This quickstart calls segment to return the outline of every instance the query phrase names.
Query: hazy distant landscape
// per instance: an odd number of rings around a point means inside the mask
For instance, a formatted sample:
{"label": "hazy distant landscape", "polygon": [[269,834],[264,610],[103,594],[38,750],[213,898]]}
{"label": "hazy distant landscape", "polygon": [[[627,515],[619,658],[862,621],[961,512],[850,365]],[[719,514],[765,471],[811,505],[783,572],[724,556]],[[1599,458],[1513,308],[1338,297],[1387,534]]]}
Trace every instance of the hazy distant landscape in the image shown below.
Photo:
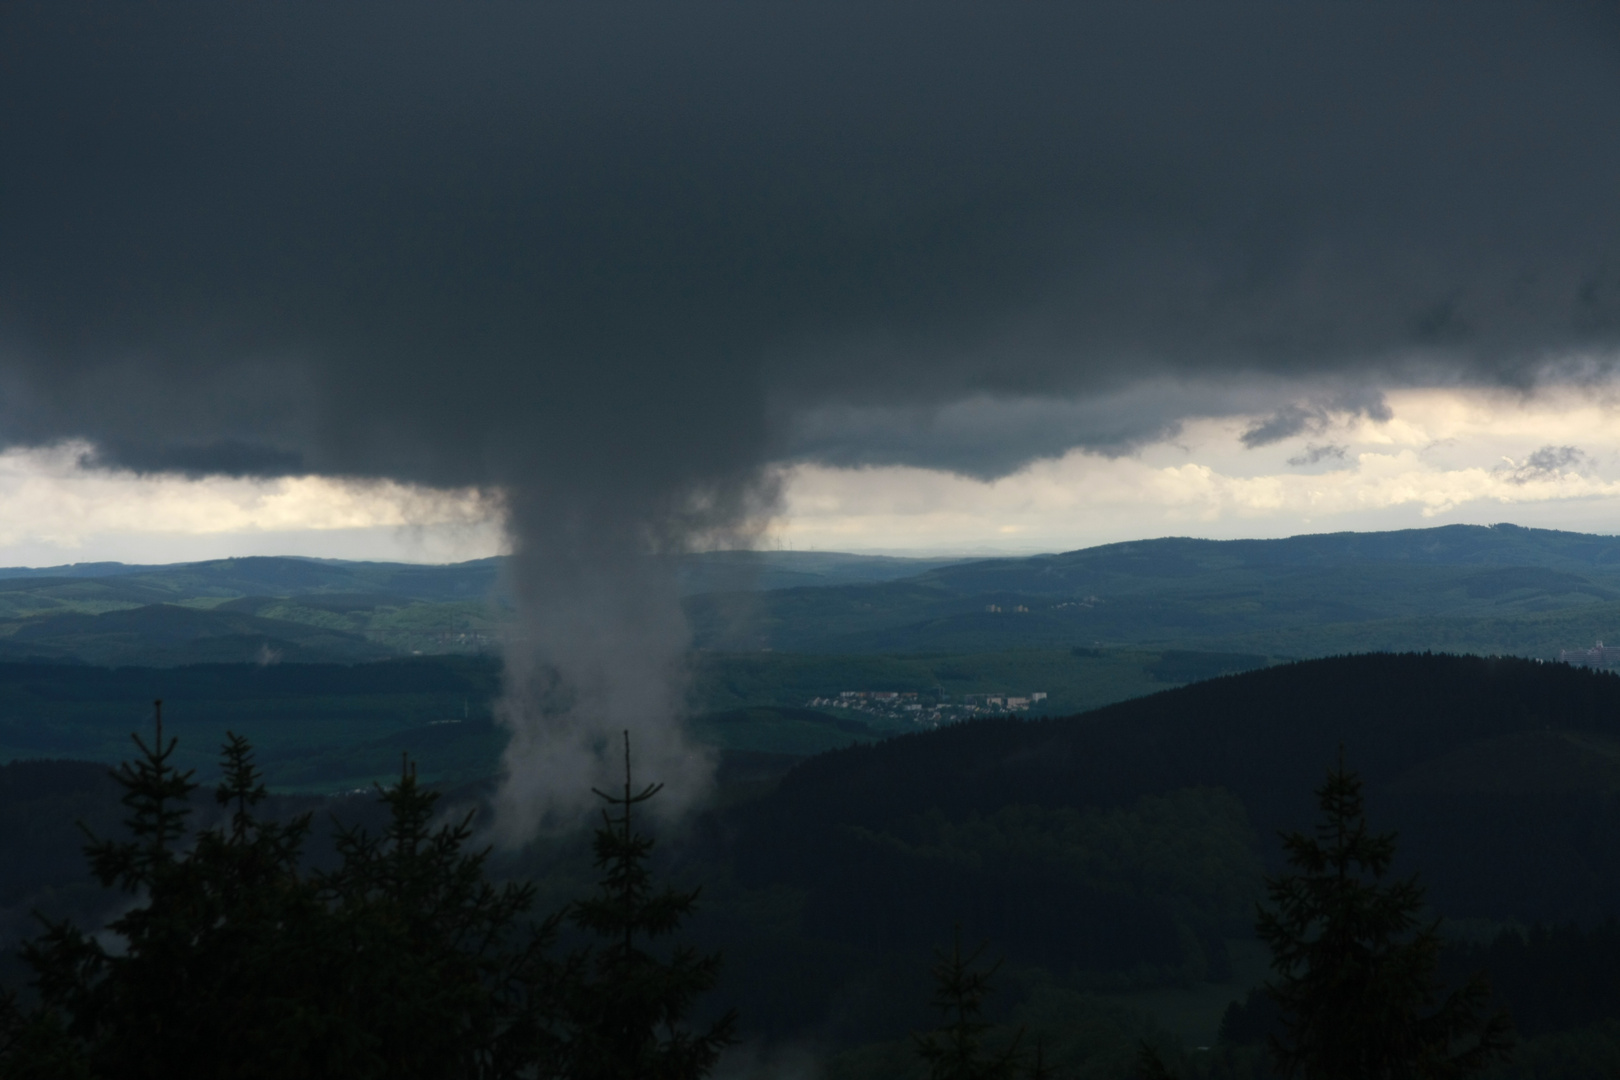
{"label": "hazy distant landscape", "polygon": [[[59,658],[109,665],[169,665],[204,662],[353,661],[397,655],[492,653],[511,599],[500,578],[500,560],[486,559],[446,566],[350,562],[320,559],[257,557],[165,566],[144,566],[104,563],[0,570],[0,657]],[[913,576],[960,560],[779,552],[718,552],[683,558],[675,568],[683,593],[872,583]]]}
{"label": "hazy distant landscape", "polygon": [[[992,654],[1012,650],[1195,650],[1295,658],[1384,649],[1449,651],[1551,658],[1620,632],[1620,542],[1613,538],[1502,525],[1252,541],[1150,540],[1043,556],[952,561],[792,552],[722,552],[684,557],[678,568],[698,652],[832,655]],[[112,666],[162,666],[211,662],[350,662],[396,656],[495,652],[508,604],[495,559],[442,567],[267,557],[161,567],[99,564],[0,572],[0,658],[77,661]]]}
{"label": "hazy distant landscape", "polygon": [[[1151,540],[1046,556],[950,562],[795,552],[729,552],[686,557],[681,569],[694,630],[689,709],[694,736],[721,750],[802,754],[925,728],[945,719],[999,711],[985,699],[1046,695],[1026,706],[1030,715],[1066,715],[1204,679],[1290,660],[1347,653],[1428,651],[1550,659],[1620,635],[1620,539],[1543,530],[1454,526],[1399,533],[1308,536],[1272,541]],[[164,696],[193,761],[206,766],[226,727],[249,734],[261,746],[271,781],[289,790],[345,791],[386,775],[401,748],[414,752],[432,778],[459,782],[494,774],[503,739],[491,712],[500,690],[499,650],[506,604],[496,559],[446,566],[257,558],[163,567],[102,564],[0,573],[0,758],[72,757],[119,761],[150,700]],[[839,693],[915,695],[889,706],[837,707]]]}

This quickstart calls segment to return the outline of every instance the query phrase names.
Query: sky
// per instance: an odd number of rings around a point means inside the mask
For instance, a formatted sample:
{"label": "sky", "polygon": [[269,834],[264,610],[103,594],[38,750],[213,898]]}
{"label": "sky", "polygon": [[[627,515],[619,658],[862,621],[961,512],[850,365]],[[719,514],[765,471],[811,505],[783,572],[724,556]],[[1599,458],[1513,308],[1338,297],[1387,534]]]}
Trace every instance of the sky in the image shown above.
{"label": "sky", "polygon": [[[1078,449],[1029,463],[1006,475],[987,479],[918,466],[783,465],[780,504],[753,542],[760,548],[904,554],[1028,554],[1157,536],[1258,537],[1502,522],[1596,533],[1620,533],[1620,394],[1585,386],[1536,391],[1413,389],[1390,394],[1387,419],[1326,414],[1289,439],[1253,449],[1243,439],[1270,416],[1209,418],[1186,422],[1170,437],[1113,456]],[[108,560],[147,563],[263,554],[441,563],[503,554],[506,549],[499,504],[473,488],[445,492],[391,481],[155,475],[83,466],[87,444],[0,452],[0,546],[13,566]]]}
{"label": "sky", "polygon": [[[1002,5],[971,3],[688,4],[180,3],[157,9],[73,2],[0,11],[0,446],[8,447],[0,562],[290,549],[427,560],[535,549],[540,564],[718,544],[1027,550],[1182,530],[1211,535],[1380,526],[1452,513],[1601,524],[1601,487],[1529,485],[1447,501],[1397,498],[1387,471],[1442,488],[1549,447],[1575,447],[1582,478],[1600,480],[1612,449],[1572,402],[1612,392],[1620,330],[1620,12],[1614,3]],[[1412,445],[1415,462],[1386,462],[1388,447]],[[1410,442],[1450,439],[1448,455]]]}
{"label": "sky", "polygon": [[[1475,520],[1613,530],[1620,299],[1620,6],[1605,2],[1003,4],[979,2],[664,3],[182,0],[158,6],[65,0],[0,5],[0,563],[183,559],[252,551],[440,560],[506,552],[520,618],[507,653],[506,710],[515,734],[511,791],[590,771],[606,731],[676,711],[686,632],[666,555],[717,546],[805,546],[887,551],[1050,550],[1153,535],[1255,536]],[[643,740],[679,791],[700,789],[705,767],[661,720]]]}
{"label": "sky", "polygon": [[[1226,536],[1496,519],[1610,529],[1608,427],[1574,402],[1610,397],[1620,322],[1620,20],[1614,4],[937,5],[688,5],[186,4],[155,10],[75,3],[7,6],[0,49],[0,139],[11,165],[0,182],[0,461],[0,563],[180,559],[272,552],[435,561],[540,547],[566,563],[617,534],[628,549],[747,545],[1028,552],[1167,533]],[[1568,446],[1577,482],[1495,485],[1505,462]]]}

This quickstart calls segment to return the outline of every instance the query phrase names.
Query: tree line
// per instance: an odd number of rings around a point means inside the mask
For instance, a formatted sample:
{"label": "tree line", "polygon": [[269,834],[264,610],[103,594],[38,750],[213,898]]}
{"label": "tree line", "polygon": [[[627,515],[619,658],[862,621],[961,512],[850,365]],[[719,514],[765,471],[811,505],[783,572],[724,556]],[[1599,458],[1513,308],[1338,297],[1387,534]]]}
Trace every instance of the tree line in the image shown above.
{"label": "tree line", "polygon": [[[623,790],[607,794],[593,843],[597,890],[555,913],[535,915],[533,884],[489,882],[486,850],[470,850],[472,815],[435,825],[437,794],[421,786],[409,762],[381,796],[390,816],[382,832],[340,827],[336,869],[307,871],[303,855],[312,820],[270,821],[257,811],[268,794],[247,741],[231,735],[223,749],[219,824],[194,831],[187,822],[194,775],[173,765],[176,740],[163,738],[159,702],[155,738],[117,772],[129,836],[118,840],[92,836],[85,849],[95,878],[132,898],[100,935],[57,921],[24,947],[33,992],[0,998],[0,1078],[313,1077],[555,1078],[559,1080],[684,1080],[708,1075],[737,1031],[734,1011],[699,1026],[689,1019],[718,978],[720,957],[673,943],[699,894],[657,885],[648,866],[654,842],[635,827],[636,811],[660,790],[633,783],[627,735]],[[1314,1080],[1464,1077],[1506,1059],[1514,1037],[1506,1012],[1489,1010],[1490,988],[1481,976],[1445,972],[1439,922],[1425,918],[1423,889],[1415,878],[1389,880],[1395,836],[1368,828],[1360,778],[1344,765],[1342,754],[1316,794],[1321,815],[1313,831],[1284,834],[1288,870],[1268,878],[1256,930],[1272,951],[1274,976],[1261,995],[1227,1014],[1228,1035],[1263,1034],[1277,1071]],[[1038,1041],[996,1036],[983,1014],[995,972],[958,935],[934,966],[938,1028],[915,1037],[916,1060],[931,1080],[1041,1080],[1058,1075]],[[1151,1046],[1142,1045],[1138,1072],[1151,1080],[1175,1075]],[[581,942],[562,947],[565,929]]]}
{"label": "tree line", "polygon": [[[337,869],[307,872],[301,855],[312,824],[308,814],[280,824],[257,814],[267,792],[247,741],[232,734],[222,751],[223,778],[214,795],[226,815],[216,827],[188,828],[193,775],[174,766],[175,739],[165,741],[157,702],[156,738],[116,772],[130,836],[117,840],[91,836],[85,850],[96,879],[129,895],[133,903],[100,934],[88,935],[68,921],[51,922],[22,951],[33,978],[29,999],[10,991],[0,1003],[0,1076],[43,1080],[202,1077],[554,1078],[680,1080],[705,1076],[734,1036],[734,1013],[693,1029],[686,1015],[716,980],[720,957],[664,944],[693,910],[698,893],[655,885],[647,865],[653,842],[634,827],[634,809],[657,795],[659,784],[634,789],[626,734],[624,791],[608,794],[592,846],[599,878],[596,892],[558,912],[536,917],[532,884],[492,884],[484,873],[489,850],[469,850],[471,815],[435,826],[437,794],[421,786],[410,763],[381,795],[390,817],[382,833],[339,828]],[[557,947],[565,924],[586,940],[570,949]]]}

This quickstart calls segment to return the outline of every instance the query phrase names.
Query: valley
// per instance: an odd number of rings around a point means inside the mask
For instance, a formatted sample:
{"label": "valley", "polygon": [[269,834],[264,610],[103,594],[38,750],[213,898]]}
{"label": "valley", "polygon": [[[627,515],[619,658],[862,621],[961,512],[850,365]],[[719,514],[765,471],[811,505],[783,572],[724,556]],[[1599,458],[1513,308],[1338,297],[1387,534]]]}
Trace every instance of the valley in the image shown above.
{"label": "valley", "polygon": [[[828,1080],[913,1076],[910,1032],[927,1023],[929,957],[958,927],[1002,958],[992,1030],[1028,1029],[1080,1075],[1126,1076],[1138,1040],[1160,1045],[1190,1077],[1265,1076],[1242,1011],[1267,969],[1252,919],[1267,876],[1283,867],[1277,834],[1310,821],[1315,788],[1340,751],[1366,783],[1372,825],[1399,834],[1398,874],[1421,873],[1431,911],[1447,920],[1449,965],[1484,955],[1513,975],[1502,991],[1531,1011],[1533,973],[1610,946],[1590,937],[1555,962],[1535,934],[1598,935],[1620,905],[1620,681],[1589,643],[1619,637],[1620,550],[1607,539],[1501,527],[1234,544],[1164,540],[1042,557],[913,567],[899,560],[760,559],[749,589],[689,592],[688,731],[717,767],[708,808],[662,839],[658,871],[704,895],[689,937],[727,957],[713,1001],[747,1001],[743,1032],[758,1047],[810,1047]],[[128,758],[159,697],[179,765],[211,784],[227,732],[250,739],[279,813],[374,821],[374,785],[391,783],[405,758],[455,805],[486,815],[502,755],[499,566],[488,563],[426,568],[288,560],[233,560],[228,563],[0,577],[8,618],[0,667],[0,796],[0,935],[14,945],[37,910],[95,920],[107,904],[74,856],[77,818],[103,833],[119,819],[105,768]],[[592,880],[584,836],[564,831],[493,855],[497,875],[538,882],[542,902],[562,904]],[[1620,1035],[1603,1026],[1611,992],[1595,985],[1561,1014],[1533,1013],[1526,1061],[1620,1053]],[[694,561],[688,582],[736,584],[739,558]],[[1561,649],[1595,666],[1556,662]]]}

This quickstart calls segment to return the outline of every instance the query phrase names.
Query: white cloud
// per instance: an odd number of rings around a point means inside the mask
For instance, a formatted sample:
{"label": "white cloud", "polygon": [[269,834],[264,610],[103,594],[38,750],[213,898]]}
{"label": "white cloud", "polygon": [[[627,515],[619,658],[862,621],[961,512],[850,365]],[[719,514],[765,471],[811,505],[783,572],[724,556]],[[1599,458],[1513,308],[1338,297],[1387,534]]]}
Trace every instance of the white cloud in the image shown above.
{"label": "white cloud", "polygon": [[[1388,413],[1346,410],[1304,427],[1296,436],[1252,448],[1254,424],[1276,410],[1183,422],[1176,434],[1122,458],[1074,451],[990,482],[924,468],[799,465],[784,469],[785,505],[769,541],[800,548],[968,552],[1057,550],[1158,535],[1234,537],[1505,521],[1597,532],[1620,532],[1620,395],[1601,387],[1545,391],[1534,395],[1433,389],[1388,393]],[[497,501],[476,491],[437,491],[395,483],[304,477],[271,480],[154,476],[82,467],[87,445],[71,443],[50,448],[0,451],[0,565],[37,565],[105,559],[157,563],[259,553],[444,562],[493,554],[504,546]]]}
{"label": "white cloud", "polygon": [[1296,437],[1251,449],[1254,416],[1188,421],[1173,441],[1156,443],[1133,456],[1113,459],[1076,451],[990,483],[922,469],[795,467],[786,472],[786,507],[774,536],[797,547],[879,550],[1057,550],[1155,535],[1266,536],[1503,520],[1603,532],[1620,531],[1620,402],[1612,393],[1566,388],[1531,395],[1434,389],[1389,393],[1389,415],[1347,413],[1332,424],[1311,424]]}
{"label": "white cloud", "polygon": [[229,555],[284,553],[432,560],[475,557],[492,553],[499,544],[498,507],[487,495],[471,490],[443,492],[386,481],[356,481],[312,476],[266,479],[150,475],[84,467],[89,445],[67,442],[53,447],[0,451],[0,562],[12,565],[94,560],[171,561]]}

